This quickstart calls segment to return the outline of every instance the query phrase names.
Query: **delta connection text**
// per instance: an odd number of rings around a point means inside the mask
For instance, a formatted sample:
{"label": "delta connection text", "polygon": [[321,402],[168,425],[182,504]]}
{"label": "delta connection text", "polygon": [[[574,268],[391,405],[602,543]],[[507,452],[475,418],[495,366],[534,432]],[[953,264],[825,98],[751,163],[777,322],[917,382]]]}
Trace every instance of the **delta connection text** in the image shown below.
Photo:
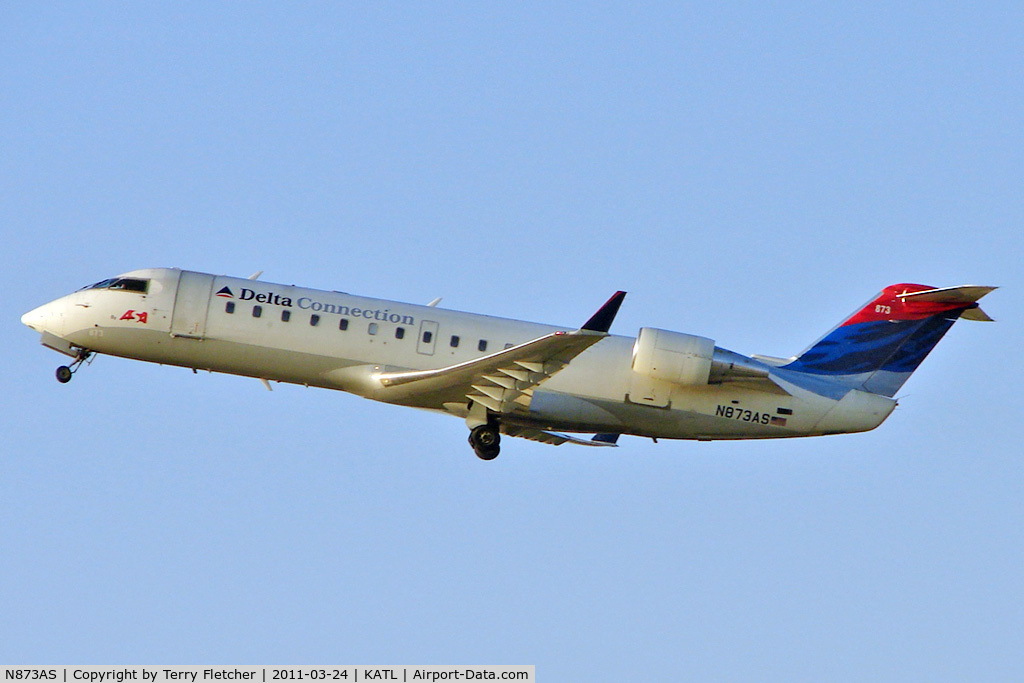
{"label": "delta connection text", "polygon": [[296,306],[300,309],[346,316],[359,317],[382,322],[398,323],[408,325],[414,325],[416,319],[412,316],[395,313],[388,309],[373,309],[341,305],[319,301],[305,296],[296,299],[275,293],[259,292],[246,288],[241,288],[238,299],[244,301],[254,301],[289,308]]}

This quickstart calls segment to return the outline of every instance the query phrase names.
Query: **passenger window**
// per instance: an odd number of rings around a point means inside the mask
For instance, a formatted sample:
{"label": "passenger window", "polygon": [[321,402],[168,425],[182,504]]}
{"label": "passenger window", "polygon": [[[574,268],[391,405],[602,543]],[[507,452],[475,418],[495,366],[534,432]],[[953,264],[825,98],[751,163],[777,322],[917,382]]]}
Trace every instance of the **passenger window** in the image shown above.
{"label": "passenger window", "polygon": [[378,330],[378,324],[374,322],[375,323],[370,323],[368,329],[368,334],[372,335],[376,335]]}
{"label": "passenger window", "polygon": [[480,340],[478,344],[478,349],[481,353],[482,352],[486,351],[488,343],[486,340]]}
{"label": "passenger window", "polygon": [[262,313],[262,307],[258,305],[255,305],[252,310],[252,317],[257,318],[261,317]]}
{"label": "passenger window", "polygon": [[405,328],[403,327],[397,327],[395,331],[395,338],[398,339],[403,339],[405,335]]}
{"label": "passenger window", "polygon": [[422,341],[427,344],[431,343],[433,335],[431,331],[424,331],[422,337]]}
{"label": "passenger window", "polygon": [[310,320],[310,325],[315,327],[316,326],[317,326],[320,320],[320,316],[317,314],[312,314]]}
{"label": "passenger window", "polygon": [[339,323],[339,330],[344,331],[348,329],[349,324],[349,320],[345,318],[342,318]]}
{"label": "passenger window", "polygon": [[230,301],[226,303],[225,308],[226,313],[231,314],[233,314],[235,310],[235,302],[231,301]]}
{"label": "passenger window", "polygon": [[282,322],[288,322],[290,321],[291,311],[287,309],[281,311],[281,318]]}
{"label": "passenger window", "polygon": [[460,338],[460,337],[456,335],[452,335],[450,342],[450,346],[453,348],[457,348],[459,346]]}

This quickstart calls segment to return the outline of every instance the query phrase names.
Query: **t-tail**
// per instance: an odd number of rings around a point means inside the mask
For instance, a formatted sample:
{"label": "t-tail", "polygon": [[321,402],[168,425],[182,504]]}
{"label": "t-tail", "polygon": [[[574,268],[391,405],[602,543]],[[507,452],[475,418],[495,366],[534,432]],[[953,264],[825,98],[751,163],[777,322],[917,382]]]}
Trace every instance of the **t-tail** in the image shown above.
{"label": "t-tail", "polygon": [[996,287],[968,286],[936,288],[915,284],[895,284],[887,287],[871,301],[790,362],[779,369],[811,375],[846,388],[859,389],[892,398],[958,318],[986,321],[993,320],[979,308],[978,301]]}

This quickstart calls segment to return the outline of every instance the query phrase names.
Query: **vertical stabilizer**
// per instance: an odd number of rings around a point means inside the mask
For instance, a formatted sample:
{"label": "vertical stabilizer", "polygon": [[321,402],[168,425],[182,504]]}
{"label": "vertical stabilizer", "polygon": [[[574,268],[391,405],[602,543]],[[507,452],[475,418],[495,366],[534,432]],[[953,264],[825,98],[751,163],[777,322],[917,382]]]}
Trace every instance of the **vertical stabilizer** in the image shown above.
{"label": "vertical stabilizer", "polygon": [[959,317],[976,320],[991,320],[978,306],[977,301],[995,288],[969,285],[939,289],[917,284],[898,284],[887,287],[866,305],[782,368],[833,380],[842,385],[892,397]]}

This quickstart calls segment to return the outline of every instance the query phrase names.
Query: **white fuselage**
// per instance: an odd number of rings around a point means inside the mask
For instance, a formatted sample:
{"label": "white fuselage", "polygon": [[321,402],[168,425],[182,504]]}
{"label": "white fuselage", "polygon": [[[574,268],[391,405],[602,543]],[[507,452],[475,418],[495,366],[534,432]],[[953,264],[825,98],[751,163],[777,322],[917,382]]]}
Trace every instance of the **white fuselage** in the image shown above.
{"label": "white fuselage", "polygon": [[[485,356],[565,328],[345,294],[174,269],[149,269],[126,274],[150,281],[146,292],[84,289],[27,313],[22,321],[43,334],[44,344],[70,354],[75,348],[140,360],[345,391],[378,400],[467,417],[466,396],[456,391],[420,394],[415,391],[388,389],[374,378],[384,372],[442,368]],[[684,387],[633,372],[634,337],[608,335],[572,360],[569,365],[536,388],[527,410],[507,419],[532,427],[574,432],[622,433],[661,438],[726,439],[805,436],[870,430],[882,422],[896,405],[890,399],[854,390],[832,398],[777,380],[778,391],[740,381]]]}

